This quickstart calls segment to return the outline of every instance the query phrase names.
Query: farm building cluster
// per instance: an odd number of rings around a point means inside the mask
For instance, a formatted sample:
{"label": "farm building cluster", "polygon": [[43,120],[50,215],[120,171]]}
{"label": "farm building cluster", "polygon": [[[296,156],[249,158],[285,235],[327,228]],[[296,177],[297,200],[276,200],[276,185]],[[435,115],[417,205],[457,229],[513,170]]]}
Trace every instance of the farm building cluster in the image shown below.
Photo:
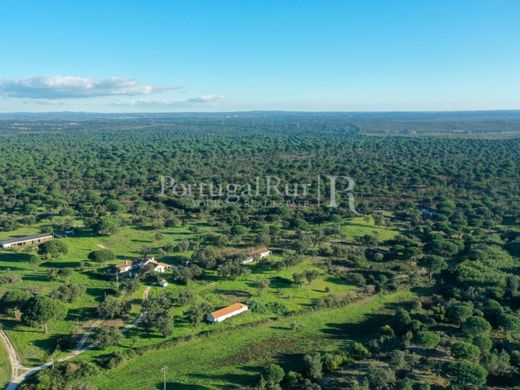
{"label": "farm building cluster", "polygon": [[126,273],[128,276],[132,276],[133,272],[139,271],[146,267],[150,270],[156,272],[160,273],[164,273],[169,270],[173,267],[167,263],[156,261],[154,257],[149,258],[142,258],[136,259],[132,261],[126,261],[122,263],[115,266],[117,273],[121,275]]}
{"label": "farm building cluster", "polygon": [[[159,273],[165,273],[172,270],[172,265],[158,261],[153,257],[146,257],[144,258],[138,258],[131,261],[127,260],[114,266],[113,268],[117,275],[132,277],[134,273],[145,269]],[[20,246],[35,245],[54,239],[54,235],[50,233],[43,233],[28,236],[11,238],[6,240],[0,241],[0,248],[7,249]],[[249,310],[247,305],[240,303],[236,303],[207,314],[205,319],[211,323],[218,323]],[[272,251],[265,247],[251,248],[246,254],[246,258],[240,263],[245,265],[272,255]],[[161,279],[158,284],[163,287],[167,287],[168,283],[165,279]]]}

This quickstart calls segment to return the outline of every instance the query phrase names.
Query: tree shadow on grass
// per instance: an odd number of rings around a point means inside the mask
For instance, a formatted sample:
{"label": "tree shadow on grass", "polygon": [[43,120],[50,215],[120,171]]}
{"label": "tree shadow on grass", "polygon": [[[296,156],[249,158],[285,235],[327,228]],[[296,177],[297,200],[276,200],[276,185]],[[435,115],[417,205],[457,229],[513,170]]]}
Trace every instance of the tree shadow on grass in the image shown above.
{"label": "tree shadow on grass", "polygon": [[[33,341],[32,344],[36,347],[42,350],[47,354],[49,354],[53,352],[59,344],[62,339],[67,338],[71,338],[71,336],[66,334],[52,334],[47,338]],[[75,344],[71,342],[71,346],[72,348]]]}
{"label": "tree shadow on grass", "polygon": [[127,330],[124,334],[125,338],[130,339],[133,337],[145,337],[145,333],[143,331],[140,327],[136,326]]}
{"label": "tree shadow on grass", "polygon": [[410,290],[414,293],[420,296],[432,296],[434,292],[434,288],[433,287],[425,286],[415,286]]}
{"label": "tree shadow on grass", "polygon": [[429,358],[444,359],[449,359],[449,355],[447,352],[434,349],[425,348],[417,346],[409,348],[410,352],[414,353],[420,356],[424,356]]}
{"label": "tree shadow on grass", "polygon": [[149,240],[137,239],[131,239],[132,242],[141,243],[148,244],[153,242],[153,240]]}
{"label": "tree shadow on grass", "polygon": [[175,266],[186,264],[184,263],[190,259],[179,255],[169,255],[171,256],[166,256],[161,258],[161,261],[171,265],[177,265]]}
{"label": "tree shadow on grass", "polygon": [[393,311],[400,309],[404,309],[411,310],[413,306],[413,302],[411,301],[409,302],[389,303],[388,302],[385,306],[386,309],[394,310]]}
{"label": "tree shadow on grass", "polygon": [[3,252],[1,253],[0,254],[0,261],[3,262],[28,262],[30,259],[30,254],[26,253],[14,252]]}
{"label": "tree shadow on grass", "polygon": [[80,266],[80,262],[68,261],[49,261],[39,264],[43,267],[54,268],[75,268]]}
{"label": "tree shadow on grass", "polygon": [[231,299],[246,300],[252,297],[252,294],[246,291],[238,290],[230,290],[216,289],[214,292],[217,294],[225,295],[227,297]]}
{"label": "tree shadow on grass", "polygon": [[140,305],[142,303],[142,299],[140,298],[134,298],[130,300],[127,301],[131,304],[138,305]]}
{"label": "tree shadow on grass", "polygon": [[5,272],[14,271],[18,271],[22,270],[26,271],[26,269],[24,268],[13,266],[0,266],[0,271],[7,271]]}
{"label": "tree shadow on grass", "polygon": [[174,319],[175,326],[181,327],[182,326],[192,326],[192,323],[183,315],[176,315],[175,314]]}
{"label": "tree shadow on grass", "polygon": [[292,287],[292,281],[288,279],[278,276],[274,276],[270,281],[270,287],[273,288],[288,288]]}
{"label": "tree shadow on grass", "polygon": [[332,338],[341,339],[346,339],[353,338],[363,340],[367,339],[371,336],[378,332],[381,327],[386,324],[393,324],[393,316],[388,314],[378,313],[376,314],[369,314],[365,316],[365,319],[359,322],[349,323],[328,323],[327,328],[322,330],[322,332]]}
{"label": "tree shadow on grass", "polygon": [[133,225],[132,227],[137,230],[146,231],[154,231],[158,229],[155,227],[143,224],[138,224],[140,225]]}
{"label": "tree shadow on grass", "polygon": [[[276,359],[278,363],[284,367],[287,371],[291,370],[301,372],[304,370],[303,359],[304,354],[294,353],[289,353],[285,354],[280,354]],[[315,351],[318,352],[320,351]]]}
{"label": "tree shadow on grass", "polygon": [[326,293],[329,292],[325,289],[311,289],[311,291],[318,293]]}
{"label": "tree shadow on grass", "polygon": [[197,223],[193,223],[192,225],[200,228],[205,227],[210,228],[215,226],[207,222],[195,222]]}
{"label": "tree shadow on grass", "polygon": [[[197,385],[186,384],[178,382],[166,382],[166,389],[169,390],[204,390],[209,389],[211,388],[205,386]],[[155,385],[155,389],[159,390],[163,390],[164,388],[164,384],[165,383],[161,382]]]}
{"label": "tree shadow on grass", "polygon": [[182,231],[180,232],[164,232],[161,234],[168,235],[172,235],[177,236],[177,235],[181,236],[185,235],[190,236],[194,234],[191,232]]}
{"label": "tree shadow on grass", "polygon": [[353,285],[344,279],[339,277],[334,276],[330,276],[330,277],[325,278],[325,281],[335,284],[340,285]]}
{"label": "tree shadow on grass", "polygon": [[115,257],[119,260],[131,260],[135,259],[135,256],[118,255]]}
{"label": "tree shadow on grass", "polygon": [[96,315],[96,309],[91,307],[86,307],[88,308],[77,308],[69,309],[67,315],[66,319],[70,321],[76,320],[80,321],[84,321],[86,319],[90,318],[94,318]]}
{"label": "tree shadow on grass", "polygon": [[105,297],[106,290],[105,288],[95,287],[88,287],[86,290],[86,294],[87,294],[93,297],[98,301],[101,302]]}
{"label": "tree shadow on grass", "polygon": [[82,238],[91,237],[100,237],[99,235],[95,234],[94,233],[91,228],[76,228],[74,237]]}
{"label": "tree shadow on grass", "polygon": [[49,280],[48,276],[43,274],[27,274],[29,275],[24,275],[22,278],[22,280],[27,281],[33,281],[44,282],[48,282]]}
{"label": "tree shadow on grass", "polygon": [[13,318],[2,318],[0,323],[2,327],[3,330],[12,331],[16,330],[17,331],[27,332],[32,333],[32,331],[30,330],[22,330],[18,327],[22,325],[20,321],[16,320]]}
{"label": "tree shadow on grass", "polygon": [[[231,374],[215,375],[199,373],[193,373],[188,375],[193,378],[211,380],[215,380],[224,384],[215,384],[213,383],[211,388],[225,389],[236,388],[241,388],[241,386],[252,386],[256,385],[259,378],[258,375],[236,374]],[[199,388],[205,388],[199,385],[198,389]]]}
{"label": "tree shadow on grass", "polygon": [[197,278],[201,281],[208,282],[216,282],[220,280],[220,278],[219,276],[214,274],[214,273],[205,272],[200,278]]}

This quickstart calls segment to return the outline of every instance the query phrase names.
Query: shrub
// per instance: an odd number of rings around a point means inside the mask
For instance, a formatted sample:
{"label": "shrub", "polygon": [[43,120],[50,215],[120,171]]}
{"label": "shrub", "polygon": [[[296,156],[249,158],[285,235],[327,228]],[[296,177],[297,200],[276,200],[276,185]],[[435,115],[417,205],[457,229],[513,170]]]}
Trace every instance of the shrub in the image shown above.
{"label": "shrub", "polygon": [[68,249],[64,242],[57,240],[53,240],[42,243],[38,246],[38,254],[42,255],[46,259],[51,259],[59,257],[61,255],[68,253]]}
{"label": "shrub", "polygon": [[450,350],[453,357],[457,359],[474,360],[478,358],[480,354],[480,349],[475,345],[463,342],[457,342],[451,346]]}
{"label": "shrub", "polygon": [[269,302],[266,306],[269,311],[274,314],[280,315],[284,315],[288,313],[290,311],[289,310],[285,305],[278,302]]}
{"label": "shrub", "polygon": [[452,382],[459,385],[468,387],[473,386],[481,386],[485,384],[488,373],[483,367],[476,363],[467,361],[457,361],[446,363],[444,368],[445,372],[452,376]]}
{"label": "shrub", "polygon": [[314,379],[321,379],[323,375],[323,365],[321,357],[318,353],[313,355],[304,355],[304,365],[306,374],[309,378]]}
{"label": "shrub", "polygon": [[363,344],[356,342],[355,343],[351,345],[348,352],[354,359],[359,360],[364,359],[370,356],[370,352],[369,351]]}
{"label": "shrub", "polygon": [[98,330],[94,335],[93,339],[93,343],[96,347],[101,348],[106,348],[113,345],[117,344],[121,341],[122,337],[122,333],[118,328],[114,327],[103,327]]}
{"label": "shrub", "polygon": [[336,370],[344,364],[347,359],[343,354],[339,354],[325,353],[323,356],[323,365],[325,369],[327,372],[331,372]]}
{"label": "shrub", "polygon": [[68,303],[72,302],[84,294],[86,290],[84,286],[77,284],[67,283],[60,286],[53,290],[50,294],[51,297]]}
{"label": "shrub", "polygon": [[293,371],[289,371],[285,377],[285,381],[287,384],[288,385],[292,387],[296,387],[299,383],[303,381],[303,377],[300,373]]}
{"label": "shrub", "polygon": [[250,310],[254,313],[265,314],[269,312],[269,311],[265,304],[253,299],[249,299],[246,303]]}
{"label": "shrub", "polygon": [[102,263],[102,264],[115,259],[115,256],[113,252],[107,249],[99,249],[101,250],[96,250],[89,253],[88,258],[89,260],[97,262]]}
{"label": "shrub", "polygon": [[492,329],[491,325],[488,321],[481,317],[474,316],[469,318],[464,322],[463,327],[464,332],[469,336],[485,335],[489,334]]}
{"label": "shrub", "polygon": [[438,345],[440,341],[440,337],[437,333],[429,331],[419,331],[415,336],[415,341],[419,344],[425,347],[430,348],[434,348]]}
{"label": "shrub", "polygon": [[98,374],[98,369],[93,365],[89,363],[81,361],[76,362],[63,362],[54,364],[52,368],[44,369],[38,373],[35,379],[35,389],[77,389],[80,384],[84,383],[85,378]]}
{"label": "shrub", "polygon": [[473,314],[473,310],[472,306],[456,303],[458,304],[452,304],[447,307],[446,314],[447,318],[453,323],[459,325],[466,321]]}
{"label": "shrub", "polygon": [[490,351],[493,345],[492,341],[488,336],[484,335],[477,335],[472,339],[472,343],[480,349],[481,353],[486,353]]}
{"label": "shrub", "polygon": [[380,367],[370,366],[367,372],[367,378],[372,388],[377,389],[384,389],[389,387],[396,382],[396,378],[394,373],[392,370]]}
{"label": "shrub", "polygon": [[278,365],[274,364],[270,364],[264,368],[264,371],[263,376],[265,379],[268,385],[273,386],[273,385],[277,385],[284,379],[285,375],[283,368]]}

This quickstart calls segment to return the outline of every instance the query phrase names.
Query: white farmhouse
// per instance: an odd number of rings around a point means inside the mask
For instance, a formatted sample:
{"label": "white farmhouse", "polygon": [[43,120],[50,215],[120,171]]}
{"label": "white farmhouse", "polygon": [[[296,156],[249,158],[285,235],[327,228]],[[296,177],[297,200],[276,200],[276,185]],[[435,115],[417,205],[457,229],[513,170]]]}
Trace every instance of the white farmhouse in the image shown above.
{"label": "white farmhouse", "polygon": [[259,247],[261,248],[252,249],[247,253],[247,257],[240,263],[243,264],[247,264],[252,262],[256,259],[261,259],[269,256],[272,255],[272,251],[271,251],[266,247]]}
{"label": "white farmhouse", "polygon": [[152,271],[160,273],[164,273],[173,268],[169,264],[161,262],[156,261],[153,257],[149,258],[144,258],[136,259],[132,262],[126,261],[116,266],[119,274],[129,273],[129,276],[131,276],[131,271],[137,271],[141,270],[144,266],[149,266]]}
{"label": "white farmhouse", "polygon": [[122,274],[125,273],[132,271],[134,268],[134,267],[133,263],[129,261],[126,261],[122,263],[117,265],[116,266],[118,273]]}
{"label": "white farmhouse", "polygon": [[240,303],[236,303],[229,306],[213,312],[206,315],[207,321],[213,323],[217,322],[221,322],[228,318],[242,313],[248,310],[248,306],[244,304]]}
{"label": "white farmhouse", "polygon": [[154,273],[155,272],[162,273],[164,273],[172,268],[170,265],[162,262],[151,262],[148,264],[152,264]]}

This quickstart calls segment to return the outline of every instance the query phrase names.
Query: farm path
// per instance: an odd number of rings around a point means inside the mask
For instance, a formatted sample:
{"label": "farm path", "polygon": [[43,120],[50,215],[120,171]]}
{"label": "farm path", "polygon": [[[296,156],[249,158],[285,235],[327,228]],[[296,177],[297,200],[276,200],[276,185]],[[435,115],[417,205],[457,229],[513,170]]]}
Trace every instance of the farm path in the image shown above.
{"label": "farm path", "polygon": [[[0,330],[0,340],[4,345],[8,353],[8,357],[11,365],[11,379],[5,390],[16,390],[21,383],[41,370],[51,366],[55,363],[52,360],[39,366],[33,367],[27,367],[23,365],[17,352],[7,335],[3,330]],[[93,344],[86,342],[90,336],[104,321],[102,320],[96,320],[82,336],[73,350],[65,356],[57,360],[57,362],[64,362],[76,357],[86,351],[92,348]],[[125,332],[137,326],[142,320],[144,314],[142,314],[131,323],[125,326],[121,331]],[[147,299],[151,289],[148,285],[143,292],[143,301]]]}

